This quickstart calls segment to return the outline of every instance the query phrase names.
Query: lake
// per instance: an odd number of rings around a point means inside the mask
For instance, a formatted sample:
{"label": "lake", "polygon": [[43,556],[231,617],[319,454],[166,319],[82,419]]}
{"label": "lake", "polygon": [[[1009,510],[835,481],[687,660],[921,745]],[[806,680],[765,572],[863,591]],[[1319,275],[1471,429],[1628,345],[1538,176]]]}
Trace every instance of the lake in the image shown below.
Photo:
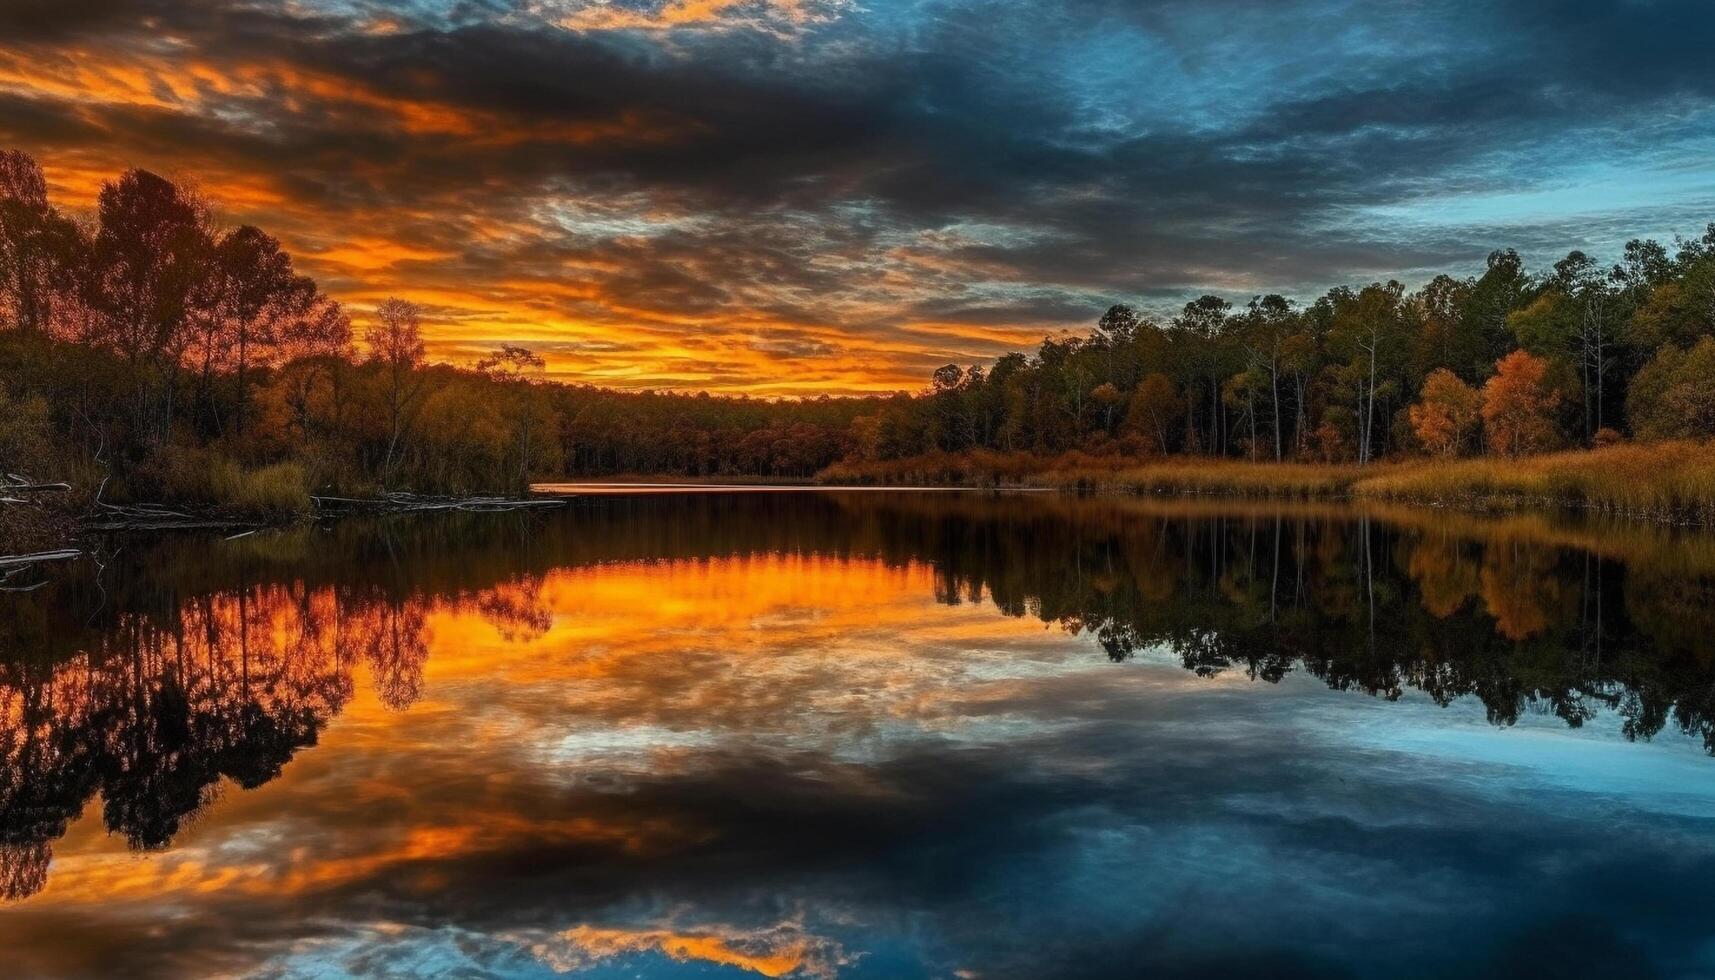
{"label": "lake", "polygon": [[547,513],[400,516],[223,538],[180,535],[113,542],[116,555],[53,567],[35,590],[0,596],[0,970],[10,976],[923,977],[1712,977],[1715,963],[1715,536],[1657,528],[1400,509],[996,494],[738,492],[588,495]]}

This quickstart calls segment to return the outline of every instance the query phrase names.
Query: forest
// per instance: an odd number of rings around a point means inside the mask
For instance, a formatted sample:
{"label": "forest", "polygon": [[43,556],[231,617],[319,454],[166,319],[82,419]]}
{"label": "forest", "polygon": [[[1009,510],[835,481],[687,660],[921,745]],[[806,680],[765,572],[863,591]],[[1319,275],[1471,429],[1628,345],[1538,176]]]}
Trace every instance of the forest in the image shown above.
{"label": "forest", "polygon": [[1105,459],[1110,466],[1161,458],[1364,465],[1403,458],[1518,457],[1637,441],[1700,440],[1715,433],[1715,223],[1700,238],[1630,241],[1611,264],[1575,250],[1546,270],[1530,270],[1515,250],[1493,251],[1479,276],[1440,275],[1414,291],[1395,281],[1336,287],[1308,304],[1272,294],[1237,303],[1209,294],[1160,319],[1114,304],[1084,336],[1062,334],[984,365],[944,365],[917,394],[794,400],[615,390],[549,381],[535,352],[507,344],[467,366],[428,361],[422,308],[390,299],[358,320],[296,269],[282,242],[253,226],[220,227],[198,192],[139,168],[108,181],[88,214],[51,202],[40,164],[20,151],[0,155],[0,468],[10,485],[63,480],[78,494],[209,506],[258,517],[303,512],[312,493],[519,491],[535,479],[626,474],[707,477],[888,479],[937,472],[922,460],[980,458],[993,476]]}

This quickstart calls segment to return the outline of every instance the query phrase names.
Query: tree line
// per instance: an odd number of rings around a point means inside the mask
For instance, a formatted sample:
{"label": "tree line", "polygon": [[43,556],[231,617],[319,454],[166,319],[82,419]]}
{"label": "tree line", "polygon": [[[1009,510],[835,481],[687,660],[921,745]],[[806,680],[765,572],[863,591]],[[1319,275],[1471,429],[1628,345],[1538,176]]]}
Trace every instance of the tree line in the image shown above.
{"label": "tree line", "polygon": [[74,216],[50,201],[41,165],[24,153],[0,150],[0,462],[13,471],[57,473],[139,496],[249,503],[259,510],[301,499],[305,488],[353,492],[380,487],[453,492],[518,488],[533,479],[576,474],[663,473],[807,477],[848,453],[851,421],[881,400],[820,398],[790,403],[740,397],[621,391],[546,382],[541,358],[527,348],[505,344],[467,367],[429,362],[424,337],[424,310],[403,299],[386,300],[361,325],[295,267],[281,242],[254,226],[219,227],[206,200],[189,187],[145,170],[129,170],[102,187],[92,216]]}
{"label": "tree line", "polygon": [[1397,282],[1335,288],[1308,305],[1270,294],[1239,305],[1206,295],[1161,320],[1115,304],[1086,336],[1049,336],[1035,352],[1006,354],[987,367],[943,366],[920,394],[786,401],[662,392],[624,392],[545,381],[539,356],[509,344],[465,367],[428,362],[422,308],[397,298],[380,304],[361,324],[301,273],[278,240],[254,226],[221,227],[194,189],[139,168],[105,183],[89,216],[69,213],[50,200],[40,164],[20,151],[0,151],[0,463],[145,497],[236,502],[255,510],[290,507],[312,489],[353,492],[380,487],[456,492],[517,488],[536,478],[630,473],[807,478],[836,461],[873,462],[982,450],[1027,454],[1170,455],[1364,462],[1408,453],[1512,455],[1623,439],[1693,437],[1715,433],[1715,224],[1699,239],[1631,241],[1611,266],[1575,250],[1545,273],[1528,272],[1516,251],[1495,251],[1477,277],[1438,276],[1413,293]]}
{"label": "tree line", "polygon": [[1404,453],[1516,455],[1637,438],[1695,438],[1715,434],[1715,223],[1698,239],[1632,240],[1611,266],[1575,250],[1541,274],[1530,273],[1515,250],[1494,251],[1477,277],[1438,276],[1414,292],[1396,281],[1333,289],[1306,305],[1279,295],[1256,296],[1241,307],[1212,294],[1190,301],[1172,318],[1155,319],[1120,304],[1106,311],[1090,336],[1048,338],[1034,354],[1008,353],[988,368],[948,365],[935,371],[927,397],[859,420],[853,434],[858,452],[876,461],[921,452],[988,449],[1053,455],[1071,450],[1361,463]]}

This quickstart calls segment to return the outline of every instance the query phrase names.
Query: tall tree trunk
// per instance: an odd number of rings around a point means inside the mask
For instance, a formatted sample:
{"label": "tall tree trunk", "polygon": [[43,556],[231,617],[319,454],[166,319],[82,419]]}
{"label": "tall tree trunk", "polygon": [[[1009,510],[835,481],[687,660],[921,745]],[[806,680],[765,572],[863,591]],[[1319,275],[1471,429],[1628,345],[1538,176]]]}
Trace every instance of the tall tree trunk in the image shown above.
{"label": "tall tree trunk", "polygon": [[246,425],[248,346],[248,330],[241,329],[239,335],[239,353],[237,369],[238,397],[236,409],[236,422],[235,427],[241,443],[245,435]]}
{"label": "tall tree trunk", "polygon": [[1257,437],[1255,403],[1254,394],[1247,385],[1246,410],[1249,420],[1250,442],[1251,442],[1250,455],[1253,462],[1257,459],[1259,449]]}
{"label": "tall tree trunk", "polygon": [[1188,384],[1186,390],[1186,410],[1185,414],[1186,426],[1186,438],[1185,453],[1191,454],[1196,452],[1195,405],[1194,385]]}
{"label": "tall tree trunk", "polygon": [[1369,369],[1368,376],[1367,409],[1364,413],[1364,423],[1362,436],[1360,442],[1360,465],[1366,465],[1370,460],[1374,422],[1374,414],[1376,363],[1377,338],[1372,331],[1371,342],[1369,346]]}
{"label": "tall tree trunk", "polygon": [[1282,458],[1282,444],[1280,402],[1278,378],[1278,360],[1271,360],[1270,371],[1272,402],[1272,424],[1274,440],[1275,459],[1278,463]]}
{"label": "tall tree trunk", "polygon": [[1296,395],[1295,416],[1295,456],[1302,458],[1305,448],[1305,441],[1308,435],[1308,413],[1305,394],[1306,387],[1304,374],[1300,371],[1294,374]]}

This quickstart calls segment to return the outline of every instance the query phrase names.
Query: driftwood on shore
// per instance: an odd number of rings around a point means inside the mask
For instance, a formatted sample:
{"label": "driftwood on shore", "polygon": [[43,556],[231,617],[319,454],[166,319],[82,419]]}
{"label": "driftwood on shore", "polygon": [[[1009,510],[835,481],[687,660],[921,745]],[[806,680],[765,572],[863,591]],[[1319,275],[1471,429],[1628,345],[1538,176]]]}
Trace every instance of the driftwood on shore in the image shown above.
{"label": "driftwood on shore", "polygon": [[82,552],[75,549],[60,549],[56,550],[9,556],[0,556],[0,570],[17,568],[42,562],[73,559],[81,556]]}
{"label": "driftwood on shore", "polygon": [[54,550],[16,555],[0,556],[0,593],[17,593],[30,592],[48,585],[48,579],[42,578],[24,585],[15,584],[23,574],[44,563],[80,558],[83,553],[75,549],[58,549]]}
{"label": "driftwood on shore", "polygon": [[329,496],[312,496],[311,500],[319,511],[330,513],[355,512],[406,513],[442,511],[480,512],[501,512],[534,508],[564,506],[567,498],[511,498],[496,496],[450,497],[425,496],[406,492],[388,492],[375,497],[358,498]]}
{"label": "driftwood on shore", "polygon": [[[266,521],[239,519],[194,509],[179,509],[156,503],[112,503],[102,500],[108,481],[104,478],[77,530],[95,532],[198,530],[235,532],[229,537],[238,538],[270,524]],[[413,513],[443,511],[486,513],[563,506],[568,497],[514,498],[492,495],[461,497],[428,496],[395,490],[371,497],[310,496],[312,507],[320,515],[372,513]],[[31,502],[25,496],[72,490],[71,485],[61,482],[39,482],[18,474],[0,472],[0,505],[23,505]],[[74,549],[13,556],[0,556],[0,588],[7,568],[18,569],[35,563],[79,556]]]}
{"label": "driftwood on shore", "polygon": [[72,489],[69,483],[61,482],[38,482],[25,476],[14,473],[0,474],[0,503],[16,505],[26,503],[22,496],[56,492],[68,492]]}
{"label": "driftwood on shore", "polygon": [[96,513],[93,519],[81,525],[86,530],[99,531],[228,529],[256,526],[256,521],[237,521],[171,509],[161,505],[147,503],[123,505],[108,503],[97,499],[94,503]]}

